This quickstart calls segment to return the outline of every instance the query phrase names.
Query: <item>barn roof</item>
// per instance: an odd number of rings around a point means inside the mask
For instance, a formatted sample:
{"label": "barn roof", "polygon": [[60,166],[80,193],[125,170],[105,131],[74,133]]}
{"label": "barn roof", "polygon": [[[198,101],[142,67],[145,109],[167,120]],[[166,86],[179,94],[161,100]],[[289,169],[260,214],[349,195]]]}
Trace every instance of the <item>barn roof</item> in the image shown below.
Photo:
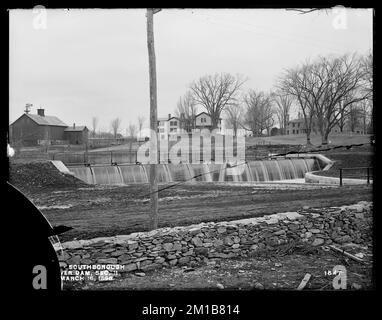
{"label": "barn roof", "polygon": [[63,122],[58,118],[54,116],[42,116],[34,114],[24,114],[27,116],[37,123],[39,125],[44,125],[57,126],[68,127],[68,125]]}
{"label": "barn roof", "polygon": [[85,126],[76,126],[75,128],[71,127],[66,128],[64,131],[68,131],[72,132],[76,131],[77,132],[82,131],[88,128]]}

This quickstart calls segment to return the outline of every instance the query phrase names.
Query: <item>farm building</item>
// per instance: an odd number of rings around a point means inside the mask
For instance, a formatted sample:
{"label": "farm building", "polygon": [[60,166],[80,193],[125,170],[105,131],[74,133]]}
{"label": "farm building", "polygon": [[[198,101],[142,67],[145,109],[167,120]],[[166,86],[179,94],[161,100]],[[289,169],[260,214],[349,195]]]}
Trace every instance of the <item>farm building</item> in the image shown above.
{"label": "farm building", "polygon": [[73,126],[69,127],[64,130],[64,139],[68,141],[70,145],[71,144],[86,144],[88,141],[88,130],[86,126],[76,126],[74,123]]}
{"label": "farm building", "polygon": [[11,145],[34,146],[38,145],[71,144],[83,144],[87,143],[88,135],[88,129],[84,126],[77,126],[70,127],[58,118],[54,116],[49,116],[45,115],[45,110],[40,108],[41,109],[37,109],[37,114],[31,114],[28,112],[25,113],[12,123],[9,128],[9,136]]}

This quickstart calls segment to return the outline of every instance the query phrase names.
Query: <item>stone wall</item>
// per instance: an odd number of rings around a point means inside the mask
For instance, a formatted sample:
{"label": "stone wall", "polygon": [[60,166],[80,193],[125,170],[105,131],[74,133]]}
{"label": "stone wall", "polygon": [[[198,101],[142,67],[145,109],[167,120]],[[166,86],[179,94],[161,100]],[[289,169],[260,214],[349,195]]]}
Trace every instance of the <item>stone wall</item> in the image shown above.
{"label": "stone wall", "polygon": [[351,242],[356,243],[364,243],[372,240],[372,204],[368,202],[361,202],[354,205],[341,207],[321,208],[316,209],[305,207],[297,212],[287,212],[255,218],[226,222],[212,223],[204,223],[185,227],[163,228],[154,231],[130,234],[106,238],[99,238],[88,240],[82,240],[63,243],[60,258],[62,269],[68,268],[68,264],[74,265],[87,264],[119,264],[124,265],[124,271],[147,270],[178,265],[186,265],[191,266],[217,258],[229,258],[241,256],[255,256],[263,251],[275,249],[280,245],[293,241],[302,242],[314,246]]}

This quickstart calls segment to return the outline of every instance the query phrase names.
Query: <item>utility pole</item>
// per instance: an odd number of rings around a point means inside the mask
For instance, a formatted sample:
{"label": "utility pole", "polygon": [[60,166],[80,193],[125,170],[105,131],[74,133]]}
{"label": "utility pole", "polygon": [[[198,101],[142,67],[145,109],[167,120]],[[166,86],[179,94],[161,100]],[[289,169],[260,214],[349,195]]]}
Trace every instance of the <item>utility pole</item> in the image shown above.
{"label": "utility pole", "polygon": [[150,88],[150,127],[151,131],[150,138],[150,169],[149,173],[151,209],[150,220],[150,229],[153,230],[158,228],[158,190],[157,171],[158,155],[157,132],[157,92],[156,71],[156,67],[154,43],[153,18],[154,14],[160,11],[160,9],[147,9],[146,18],[147,16],[147,39],[149,62]]}

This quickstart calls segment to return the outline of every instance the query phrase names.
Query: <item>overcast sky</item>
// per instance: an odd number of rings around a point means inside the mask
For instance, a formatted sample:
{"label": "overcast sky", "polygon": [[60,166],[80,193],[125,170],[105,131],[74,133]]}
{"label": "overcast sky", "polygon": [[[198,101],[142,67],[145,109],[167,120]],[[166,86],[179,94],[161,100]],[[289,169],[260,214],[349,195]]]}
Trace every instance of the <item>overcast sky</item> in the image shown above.
{"label": "overcast sky", "polygon": [[[110,121],[116,117],[121,117],[123,135],[130,122],[137,124],[137,116],[146,116],[145,126],[149,126],[149,81],[145,10],[132,9],[118,10],[47,10],[46,28],[35,28],[38,13],[31,10],[10,10],[10,123],[22,115],[26,103],[33,103],[32,114],[39,107],[45,108],[46,115],[55,115],[68,124],[87,125],[90,129],[92,116],[98,116],[100,130],[110,131]],[[319,55],[340,54],[356,52],[363,54],[372,49],[372,11],[363,9],[347,9],[345,17],[341,11],[314,12],[304,15],[289,11],[272,9],[186,10],[165,9],[154,15],[154,25],[158,91],[158,118],[173,113],[178,99],[186,92],[190,83],[204,75],[225,72],[244,75],[248,80],[244,89],[271,90],[283,69],[295,66],[309,58],[313,59]]]}

